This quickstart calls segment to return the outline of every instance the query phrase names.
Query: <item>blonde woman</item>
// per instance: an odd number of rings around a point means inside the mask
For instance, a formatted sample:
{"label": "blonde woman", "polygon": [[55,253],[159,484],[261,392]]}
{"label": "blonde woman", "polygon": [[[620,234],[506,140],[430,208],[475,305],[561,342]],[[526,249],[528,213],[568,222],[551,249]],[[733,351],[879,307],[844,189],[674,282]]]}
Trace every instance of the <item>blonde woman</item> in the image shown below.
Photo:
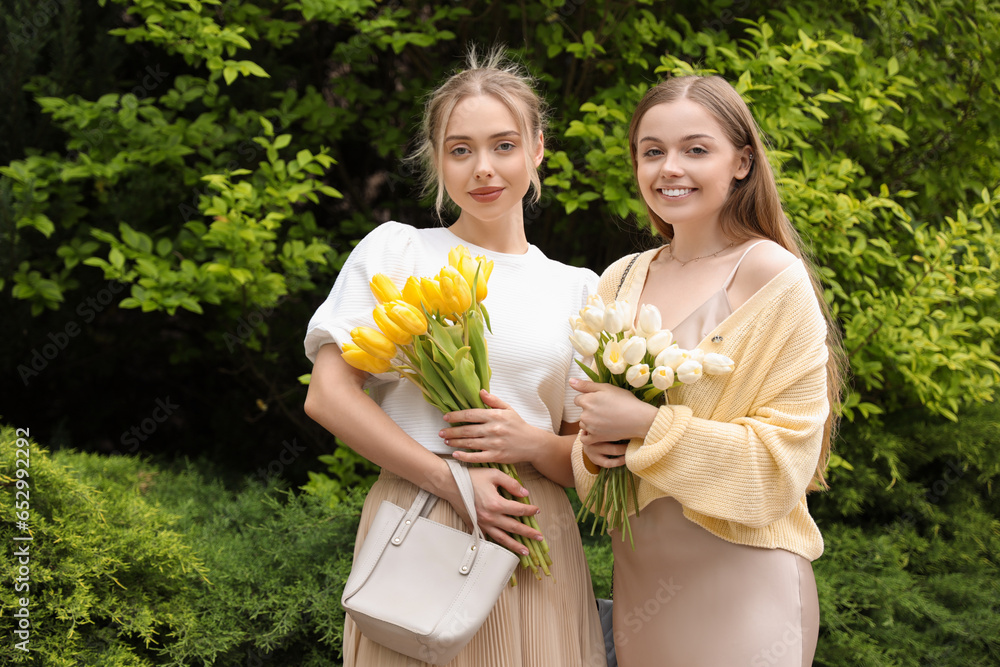
{"label": "blonde woman", "polygon": [[[579,411],[567,382],[578,375],[570,343],[568,317],[578,311],[596,284],[596,274],[552,261],[526,239],[521,202],[530,189],[539,192],[537,169],[543,158],[543,105],[525,76],[493,54],[480,64],[473,54],[467,69],[451,77],[431,95],[426,109],[420,151],[430,186],[436,190],[439,215],[447,197],[459,214],[447,227],[418,229],[396,222],[383,223],[360,242],[346,263],[329,296],[311,319],[305,341],[306,355],[315,362],[305,408],[307,414],[383,470],[366,499],[357,539],[359,548],[381,500],[408,507],[421,487],[447,501],[435,504],[430,519],[459,528],[475,520],[491,539],[519,554],[525,551],[509,534],[542,537],[513,517],[535,512],[551,550],[555,577],[538,580],[520,569],[517,586],[507,588],[483,627],[451,664],[456,667],[605,666],[604,647],[590,579],[573,513],[563,488],[573,484],[570,456]],[[492,372],[491,391],[482,396],[490,409],[441,414],[423,400],[418,388],[389,374],[372,376],[349,367],[340,357],[352,327],[370,324],[375,301],[367,284],[374,273],[384,273],[401,286],[408,275],[432,276],[446,263],[448,250],[460,244],[494,262],[486,303],[491,316],[492,334],[487,334]],[[422,664],[366,639],[348,618],[345,625],[344,665],[386,667]],[[448,455],[460,460],[516,463],[525,488],[495,469],[472,468],[477,517],[468,517],[444,458]],[[530,492],[531,506],[502,498],[499,487],[518,497]]]}
{"label": "blonde woman", "polygon": [[617,658],[622,667],[806,666],[812,663],[819,626],[819,605],[811,564],[823,551],[822,537],[807,508],[806,491],[822,484],[841,385],[841,349],[816,280],[802,252],[798,236],[783,213],[777,189],[754,118],[738,93],[721,77],[673,78],[650,89],[631,118],[629,138],[635,175],[653,227],[667,242],[659,248],[621,259],[606,270],[597,289],[604,299],[656,305],[681,347],[725,354],[736,362],[734,372],[670,390],[668,405],[658,408],[640,401],[623,389],[578,380],[581,435],[573,454],[579,495],[588,493],[599,467],[625,466],[638,477],[639,515],[630,519],[636,549],[614,538],[614,623]]}

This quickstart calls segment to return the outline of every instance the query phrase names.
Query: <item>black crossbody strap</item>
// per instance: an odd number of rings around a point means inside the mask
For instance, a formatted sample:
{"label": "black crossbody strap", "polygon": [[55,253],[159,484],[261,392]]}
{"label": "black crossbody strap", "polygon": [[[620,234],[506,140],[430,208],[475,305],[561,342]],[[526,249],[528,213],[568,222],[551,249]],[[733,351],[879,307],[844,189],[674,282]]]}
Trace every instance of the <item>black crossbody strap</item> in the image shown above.
{"label": "black crossbody strap", "polygon": [[624,284],[625,280],[632,268],[636,261],[642,253],[637,253],[631,260],[623,273],[618,287],[616,291],[616,299],[620,296],[620,292]]}

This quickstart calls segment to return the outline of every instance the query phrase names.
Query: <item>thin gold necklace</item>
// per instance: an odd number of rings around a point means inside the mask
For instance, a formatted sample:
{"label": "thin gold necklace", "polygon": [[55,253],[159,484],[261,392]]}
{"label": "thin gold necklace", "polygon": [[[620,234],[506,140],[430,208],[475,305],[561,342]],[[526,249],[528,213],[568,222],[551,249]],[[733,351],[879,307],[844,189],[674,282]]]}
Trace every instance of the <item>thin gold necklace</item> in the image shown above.
{"label": "thin gold necklace", "polygon": [[679,263],[683,267],[690,263],[695,262],[702,259],[716,256],[725,250],[734,246],[735,245],[735,241],[713,253],[693,258],[686,261],[681,260],[675,257],[672,252],[672,244],[667,244],[666,248],[671,260]]}

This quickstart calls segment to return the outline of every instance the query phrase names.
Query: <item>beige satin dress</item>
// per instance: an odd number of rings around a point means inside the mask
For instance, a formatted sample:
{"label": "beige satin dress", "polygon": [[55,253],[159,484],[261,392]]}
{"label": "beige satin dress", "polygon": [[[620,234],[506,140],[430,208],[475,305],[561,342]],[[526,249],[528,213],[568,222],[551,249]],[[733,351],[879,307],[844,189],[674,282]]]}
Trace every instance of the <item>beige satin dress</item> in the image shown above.
{"label": "beige satin dress", "polygon": [[[615,532],[612,537],[614,557],[613,608],[616,650],[620,667],[805,667],[812,664],[819,628],[819,604],[811,563],[803,557],[781,549],[764,549],[727,542],[685,518],[680,504],[670,496],[655,500],[630,519],[636,549]],[[739,261],[722,288],[672,331],[682,348],[694,348],[732,312],[726,292],[739,266]]]}

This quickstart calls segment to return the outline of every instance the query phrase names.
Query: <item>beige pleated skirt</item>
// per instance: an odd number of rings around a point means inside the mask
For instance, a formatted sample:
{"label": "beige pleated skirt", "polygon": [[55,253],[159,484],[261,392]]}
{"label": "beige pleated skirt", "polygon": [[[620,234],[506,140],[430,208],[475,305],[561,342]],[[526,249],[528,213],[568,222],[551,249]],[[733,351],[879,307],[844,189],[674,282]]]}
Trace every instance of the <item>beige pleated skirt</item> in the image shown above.
{"label": "beige pleated skirt", "polygon": [[616,533],[612,535],[614,558],[613,613],[617,659],[620,667],[736,667],[808,667],[812,662],[818,638],[819,612],[817,592],[811,564],[805,558],[781,549],[763,549],[727,542],[684,517],[681,505],[671,497],[656,499],[630,520],[635,550]]}
{"label": "beige pleated skirt", "polygon": [[[527,465],[519,464],[518,471],[533,503],[542,510],[537,519],[550,547],[552,576],[537,580],[531,572],[518,565],[516,572],[518,586],[506,588],[484,625],[471,641],[448,667],[606,667],[605,650],[590,577],[574,515],[565,490]],[[344,667],[421,667],[428,664],[395,652],[364,637],[348,615],[344,631]],[[355,547],[355,558],[381,502],[386,499],[402,507],[409,507],[419,490],[415,485],[383,469],[365,501]],[[467,531],[468,527],[448,502],[438,501],[429,515],[431,520]]]}

